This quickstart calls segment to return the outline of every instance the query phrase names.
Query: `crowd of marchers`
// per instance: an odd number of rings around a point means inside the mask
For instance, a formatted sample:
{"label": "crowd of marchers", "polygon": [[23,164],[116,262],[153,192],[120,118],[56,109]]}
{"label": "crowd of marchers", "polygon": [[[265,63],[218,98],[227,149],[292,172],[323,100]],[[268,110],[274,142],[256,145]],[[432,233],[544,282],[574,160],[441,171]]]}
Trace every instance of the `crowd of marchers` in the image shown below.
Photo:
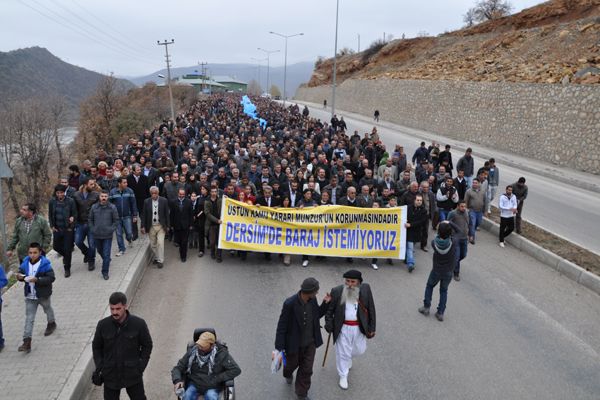
{"label": "crowd of marchers", "polygon": [[[504,247],[506,237],[514,230],[521,232],[521,215],[528,190],[524,178],[504,188],[499,187],[500,171],[493,158],[476,167],[471,149],[454,158],[449,145],[441,149],[438,143],[421,143],[412,156],[406,154],[401,143],[389,148],[380,140],[376,126],[369,132],[350,132],[345,121],[334,116],[328,123],[311,117],[309,109],[292,105],[286,108],[267,99],[254,99],[259,116],[265,123],[244,113],[238,95],[214,95],[196,102],[189,110],[131,137],[110,152],[98,147],[95,158],[69,166],[69,173],[56,183],[45,219],[30,202],[22,206],[7,249],[8,257],[17,256],[20,265],[17,279],[23,282],[26,305],[26,320],[21,351],[30,352],[33,323],[38,305],[42,306],[48,321],[45,335],[51,335],[57,327],[50,299],[55,273],[45,253],[53,248],[62,258],[65,279],[80,265],[95,271],[97,258],[101,259],[101,277],[108,281],[111,258],[123,256],[142,234],[149,235],[155,266],[162,269],[165,263],[165,242],[170,241],[178,248],[180,261],[186,262],[190,251],[202,258],[206,252],[217,262],[222,262],[223,254],[217,245],[223,196],[260,206],[298,208],[332,204],[365,208],[407,206],[405,263],[409,273],[415,269],[415,248],[433,252],[434,267],[426,285],[424,305],[419,311],[428,316],[433,288],[440,282],[440,304],[435,316],[443,321],[448,285],[452,279],[460,280],[460,262],[466,257],[469,244],[474,245],[482,218],[496,201],[500,210],[499,246]],[[256,253],[268,263],[277,256],[284,265],[291,266],[292,256]],[[232,251],[231,256],[245,260],[250,254],[243,251]],[[75,246],[81,251],[83,263],[73,262]],[[371,268],[378,269],[379,259],[370,259]],[[311,261],[305,254],[301,266],[308,267]],[[4,346],[0,321],[0,350]],[[116,235],[118,249],[111,249]]]}

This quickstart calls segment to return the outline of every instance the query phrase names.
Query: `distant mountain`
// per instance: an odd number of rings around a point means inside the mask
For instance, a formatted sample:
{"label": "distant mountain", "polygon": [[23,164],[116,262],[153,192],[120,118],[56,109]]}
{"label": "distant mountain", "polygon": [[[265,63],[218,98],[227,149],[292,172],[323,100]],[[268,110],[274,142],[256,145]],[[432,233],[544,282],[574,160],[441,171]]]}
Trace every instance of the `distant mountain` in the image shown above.
{"label": "distant mountain", "polygon": [[[226,75],[231,76],[243,81],[248,82],[253,79],[258,81],[258,68],[256,64],[209,64],[208,67],[210,76]],[[287,66],[287,87],[288,97],[292,97],[300,85],[309,81],[313,70],[314,62],[300,62],[302,63],[291,64]],[[162,83],[164,79],[157,77],[158,73],[166,76],[166,68],[146,76],[136,77],[127,77],[127,79],[137,85],[142,86],[148,82]],[[270,68],[270,83],[278,86],[283,92],[284,66]],[[173,78],[187,74],[199,73],[201,70],[200,66],[190,66],[171,69],[171,74]],[[260,83],[263,90],[266,90],[267,80],[267,65],[261,65],[260,70]]]}
{"label": "distant mountain", "polygon": [[[33,47],[7,52],[0,52],[0,92],[0,108],[16,100],[21,100],[33,97],[47,98],[53,96],[60,96],[66,99],[71,121],[74,121],[78,113],[78,107],[80,102],[94,92],[103,75],[65,62],[55,56],[46,49],[39,47]],[[130,82],[123,80],[122,82],[125,87],[135,87]]]}

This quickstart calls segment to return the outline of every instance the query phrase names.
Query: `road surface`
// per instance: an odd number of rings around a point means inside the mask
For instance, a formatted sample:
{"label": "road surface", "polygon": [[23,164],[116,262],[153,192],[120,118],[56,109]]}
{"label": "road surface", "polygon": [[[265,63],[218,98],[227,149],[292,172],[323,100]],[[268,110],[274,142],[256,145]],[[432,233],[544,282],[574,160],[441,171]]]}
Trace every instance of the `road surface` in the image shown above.
{"label": "road surface", "polygon": [[[418,313],[431,263],[431,252],[416,251],[417,269],[410,275],[398,260],[394,266],[381,265],[378,271],[371,270],[367,261],[355,261],[352,267],[362,270],[365,281],[371,284],[377,309],[377,336],[369,342],[366,354],[356,360],[349,377],[350,389],[346,392],[338,388],[335,366],[335,351],[331,351],[325,368],[320,368],[325,346],[318,348],[310,394],[312,399],[454,399],[458,400],[501,399],[597,399],[600,392],[600,297],[512,247],[499,248],[496,237],[480,231],[476,246],[470,246],[467,260],[463,262],[461,282],[451,282],[445,322],[438,322],[433,316],[425,317]],[[226,253],[222,265],[207,257],[199,258],[190,253],[186,264],[179,263],[175,248],[168,243],[165,269],[148,266],[132,306],[133,312],[148,321],[155,346],[145,377],[148,399],[174,399],[169,371],[183,353],[195,327],[214,326],[220,339],[224,340],[244,372],[236,380],[237,399],[295,399],[292,388],[280,376],[270,374],[270,354],[273,349],[275,329],[283,300],[297,291],[304,277],[315,276],[321,283],[319,299],[332,287],[342,282],[342,273],[351,267],[342,259],[330,258],[323,262],[312,262],[307,269],[300,267],[301,257],[293,257],[292,267],[285,267],[274,257],[271,263],[252,253],[244,263]],[[90,394],[89,400],[101,400],[101,390],[95,388]],[[434,294],[434,306],[439,298],[437,290]]]}
{"label": "road surface", "polygon": [[[571,185],[540,175],[531,173],[512,166],[505,165],[497,161],[500,172],[500,190],[492,204],[497,206],[498,197],[506,186],[515,182],[522,176],[526,177],[529,190],[529,195],[524,206],[523,217],[530,222],[583,247],[600,254],[600,242],[598,238],[600,234],[600,194]],[[422,140],[413,135],[414,130],[386,122],[377,124],[372,121],[365,122],[365,118],[356,115],[340,111],[338,117],[343,116],[348,126],[348,131],[350,135],[357,129],[362,138],[365,132],[370,132],[373,126],[377,126],[378,132],[388,151],[392,152],[396,144],[403,145],[409,161]],[[331,120],[330,107],[326,111],[309,103],[310,116],[326,121]],[[476,170],[483,165],[485,160],[474,151],[475,166]],[[452,150],[453,162],[455,167],[464,151]],[[440,140],[442,151],[444,146],[447,142],[454,147],[458,140]],[[589,179],[598,180],[597,176],[590,175]],[[293,103],[304,104],[302,101]],[[488,151],[493,154],[492,150]]]}

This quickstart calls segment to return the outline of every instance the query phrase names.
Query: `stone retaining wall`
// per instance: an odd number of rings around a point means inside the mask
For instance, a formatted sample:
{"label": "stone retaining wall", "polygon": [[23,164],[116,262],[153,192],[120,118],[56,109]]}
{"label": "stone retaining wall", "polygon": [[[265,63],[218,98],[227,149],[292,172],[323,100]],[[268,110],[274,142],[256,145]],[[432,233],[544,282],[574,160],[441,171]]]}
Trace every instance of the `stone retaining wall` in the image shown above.
{"label": "stone retaining wall", "polygon": [[[381,79],[375,80],[351,80],[343,81],[336,93],[336,108],[365,115],[372,115],[375,109],[379,109],[382,119],[406,126],[431,132],[455,139],[467,141],[528,157],[600,175],[600,87],[588,85],[556,85],[546,84],[471,82]],[[301,87],[296,93],[295,99],[322,104],[325,98],[331,106],[331,85],[311,88]]]}

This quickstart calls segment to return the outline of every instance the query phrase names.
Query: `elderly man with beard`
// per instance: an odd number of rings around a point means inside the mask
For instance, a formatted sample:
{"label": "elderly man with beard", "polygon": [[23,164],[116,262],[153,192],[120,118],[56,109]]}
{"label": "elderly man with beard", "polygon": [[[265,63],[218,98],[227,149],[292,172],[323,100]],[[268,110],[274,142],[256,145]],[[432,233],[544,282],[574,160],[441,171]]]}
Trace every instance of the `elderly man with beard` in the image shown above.
{"label": "elderly man with beard", "polygon": [[344,390],[348,389],[348,374],[352,364],[352,358],[363,354],[366,350],[366,340],[374,337],[376,329],[376,315],[374,302],[370,286],[363,282],[361,271],[349,270],[342,276],[345,280],[343,284],[331,289],[331,300],[325,318],[325,330],[333,335],[336,353],[336,364],[339,377],[339,386]]}

